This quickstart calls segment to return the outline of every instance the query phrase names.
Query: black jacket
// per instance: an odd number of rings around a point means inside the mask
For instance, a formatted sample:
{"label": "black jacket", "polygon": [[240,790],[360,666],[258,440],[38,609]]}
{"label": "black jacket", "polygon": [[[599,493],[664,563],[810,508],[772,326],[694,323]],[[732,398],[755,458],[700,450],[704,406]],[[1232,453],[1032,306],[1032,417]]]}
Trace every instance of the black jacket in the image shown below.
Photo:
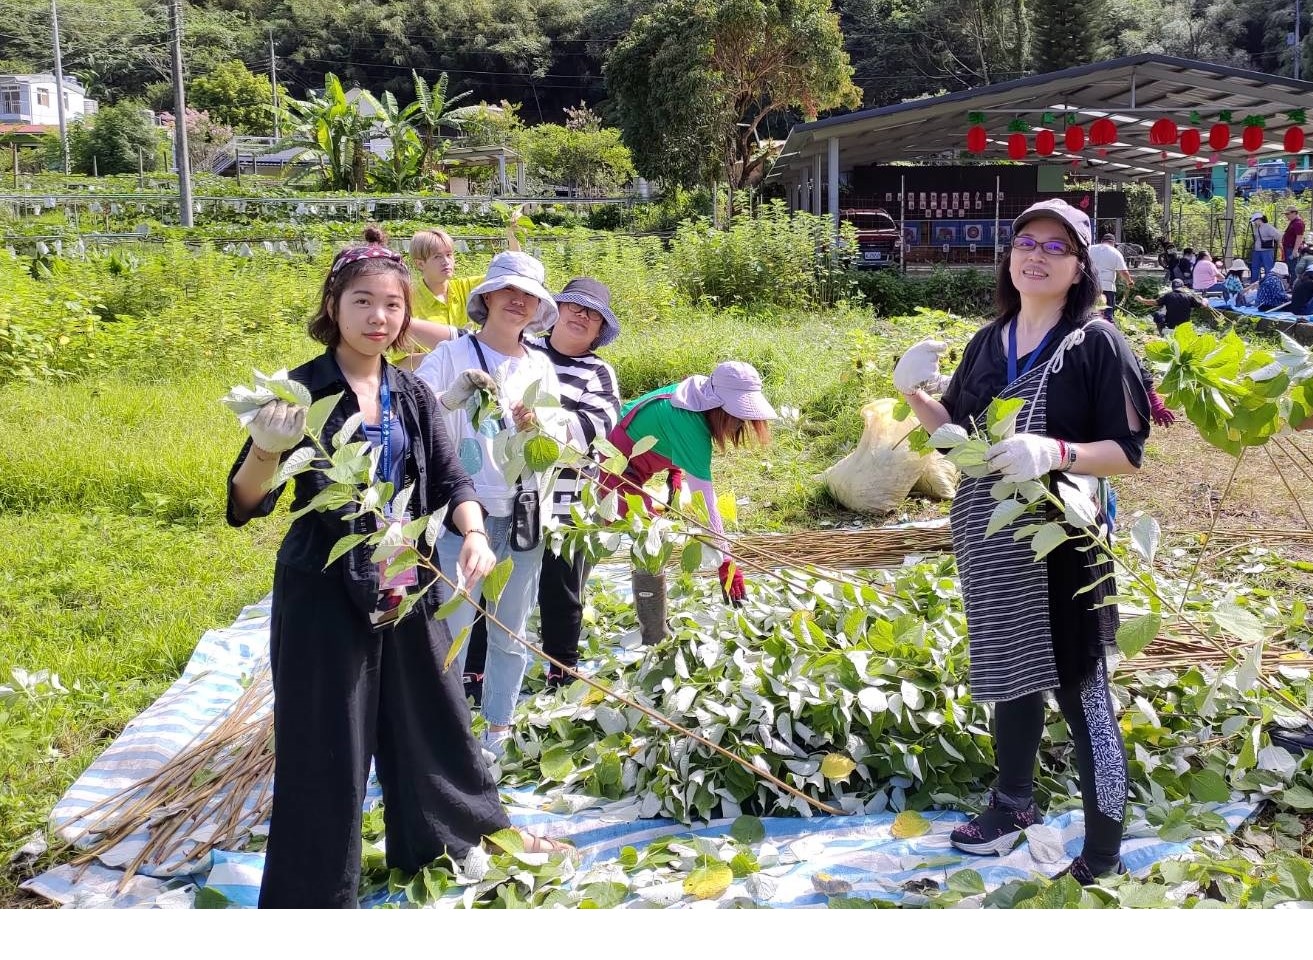
{"label": "black jacket", "polygon": [[[459,462],[436,407],[437,400],[426,385],[409,373],[384,363],[384,370],[399,416],[410,441],[404,468],[404,484],[415,484],[409,512],[417,518],[447,506],[446,526],[455,533],[451,512],[462,502],[475,500],[473,484]],[[373,516],[345,519],[345,515],[355,512],[354,504],[333,510],[308,512],[293,521],[278,551],[278,562],[310,573],[320,573],[333,546],[346,534],[372,532],[377,528]],[[305,385],[314,401],[341,392],[342,396],[325,423],[320,440],[331,451],[331,438],[359,408],[356,396],[344,378],[331,349],[291,371],[289,377]],[[363,542],[333,563],[356,607],[364,614],[374,611],[378,592],[378,569],[371,559],[373,549]],[[274,488],[249,514],[238,511],[233,497],[233,477],[252,446],[248,437],[228,476],[227,522],[235,528],[273,511],[284,485]],[[307,505],[330,482],[320,470],[309,470],[294,477],[293,512]],[[434,579],[430,572],[420,569],[420,586]],[[432,546],[421,536],[419,550],[426,553]],[[352,440],[365,440],[363,429],[358,428]],[[430,590],[426,600],[436,599],[437,590]],[[280,463],[293,453],[289,450],[280,456]]]}

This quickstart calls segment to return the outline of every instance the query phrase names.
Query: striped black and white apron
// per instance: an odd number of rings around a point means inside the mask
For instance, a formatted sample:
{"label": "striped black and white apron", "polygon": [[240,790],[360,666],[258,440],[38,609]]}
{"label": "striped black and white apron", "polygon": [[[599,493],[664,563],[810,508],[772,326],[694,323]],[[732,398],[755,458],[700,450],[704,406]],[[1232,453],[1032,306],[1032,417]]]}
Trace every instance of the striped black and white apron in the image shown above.
{"label": "striped black and white apron", "polygon": [[[1051,635],[1047,561],[1036,562],[1029,539],[1014,542],[1013,535],[1018,525],[1036,522],[1034,516],[1026,515],[986,539],[985,531],[997,502],[990,489],[1000,478],[996,473],[977,478],[963,475],[950,510],[950,522],[968,627],[969,653],[969,681],[972,698],[978,702],[1010,700],[1060,686]],[[1021,375],[998,394],[1000,399],[1020,398],[1025,401],[1016,432],[1044,434],[1046,430],[1047,384],[1049,373],[1071,342],[1068,336],[1048,362]],[[986,413],[976,419],[977,430],[984,434]]]}

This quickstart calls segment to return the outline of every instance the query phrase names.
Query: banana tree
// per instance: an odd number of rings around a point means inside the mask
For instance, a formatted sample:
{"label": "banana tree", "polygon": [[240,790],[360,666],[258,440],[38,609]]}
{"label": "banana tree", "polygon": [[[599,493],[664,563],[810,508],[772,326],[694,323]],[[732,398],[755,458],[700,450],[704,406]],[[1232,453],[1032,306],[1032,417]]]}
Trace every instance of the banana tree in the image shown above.
{"label": "banana tree", "polygon": [[392,92],[385,92],[380,101],[370,97],[370,102],[377,108],[376,126],[381,128],[390,145],[389,156],[376,166],[372,173],[373,184],[380,189],[392,192],[404,192],[419,187],[424,181],[424,159],[426,152],[411,118],[421,109],[418,101],[401,108]]}
{"label": "banana tree", "polygon": [[373,123],[373,119],[361,116],[358,104],[350,101],[339,79],[331,72],[325,75],[324,94],[303,100],[287,99],[293,127],[293,134],[270,149],[279,150],[300,147],[313,151],[319,158],[328,189],[359,190],[364,189],[365,158],[364,140]]}
{"label": "banana tree", "polygon": [[416,101],[407,109],[413,109],[414,122],[420,133],[423,150],[419,165],[423,170],[431,159],[440,160],[445,147],[440,143],[439,130],[443,124],[459,129],[464,119],[458,114],[451,114],[452,107],[471,95],[471,91],[465,91],[454,96],[448,96],[448,76],[444,71],[432,87],[412,69]]}

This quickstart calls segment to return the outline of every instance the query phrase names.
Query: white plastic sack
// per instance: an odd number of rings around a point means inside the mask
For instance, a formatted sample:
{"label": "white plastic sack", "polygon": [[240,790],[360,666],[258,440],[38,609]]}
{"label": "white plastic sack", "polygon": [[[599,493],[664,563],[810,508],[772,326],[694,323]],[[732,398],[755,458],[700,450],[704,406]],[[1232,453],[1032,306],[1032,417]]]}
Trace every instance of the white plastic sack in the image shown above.
{"label": "white plastic sack", "polygon": [[922,455],[909,450],[905,439],[918,424],[913,416],[899,423],[893,417],[895,399],[885,398],[870,402],[862,408],[864,428],[858,447],[823,474],[824,481],[837,500],[847,508],[858,512],[881,514],[894,510],[914,487],[920,492],[943,499],[951,498],[956,486],[956,469],[938,453]]}

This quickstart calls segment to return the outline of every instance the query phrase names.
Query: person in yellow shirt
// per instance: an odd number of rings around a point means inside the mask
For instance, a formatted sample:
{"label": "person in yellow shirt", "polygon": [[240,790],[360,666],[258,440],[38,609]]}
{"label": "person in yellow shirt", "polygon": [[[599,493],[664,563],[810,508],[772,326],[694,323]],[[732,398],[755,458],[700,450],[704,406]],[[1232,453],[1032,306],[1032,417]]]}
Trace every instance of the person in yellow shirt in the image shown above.
{"label": "person in yellow shirt", "polygon": [[[440,343],[455,337],[467,322],[466,302],[470,293],[483,279],[482,275],[456,277],[455,248],[453,238],[443,229],[419,230],[411,239],[410,252],[414,267],[415,279],[412,286],[412,322],[408,333],[411,341],[422,354],[431,351]],[[516,232],[522,207],[517,206],[512,212],[506,231],[508,250],[521,251]]]}

